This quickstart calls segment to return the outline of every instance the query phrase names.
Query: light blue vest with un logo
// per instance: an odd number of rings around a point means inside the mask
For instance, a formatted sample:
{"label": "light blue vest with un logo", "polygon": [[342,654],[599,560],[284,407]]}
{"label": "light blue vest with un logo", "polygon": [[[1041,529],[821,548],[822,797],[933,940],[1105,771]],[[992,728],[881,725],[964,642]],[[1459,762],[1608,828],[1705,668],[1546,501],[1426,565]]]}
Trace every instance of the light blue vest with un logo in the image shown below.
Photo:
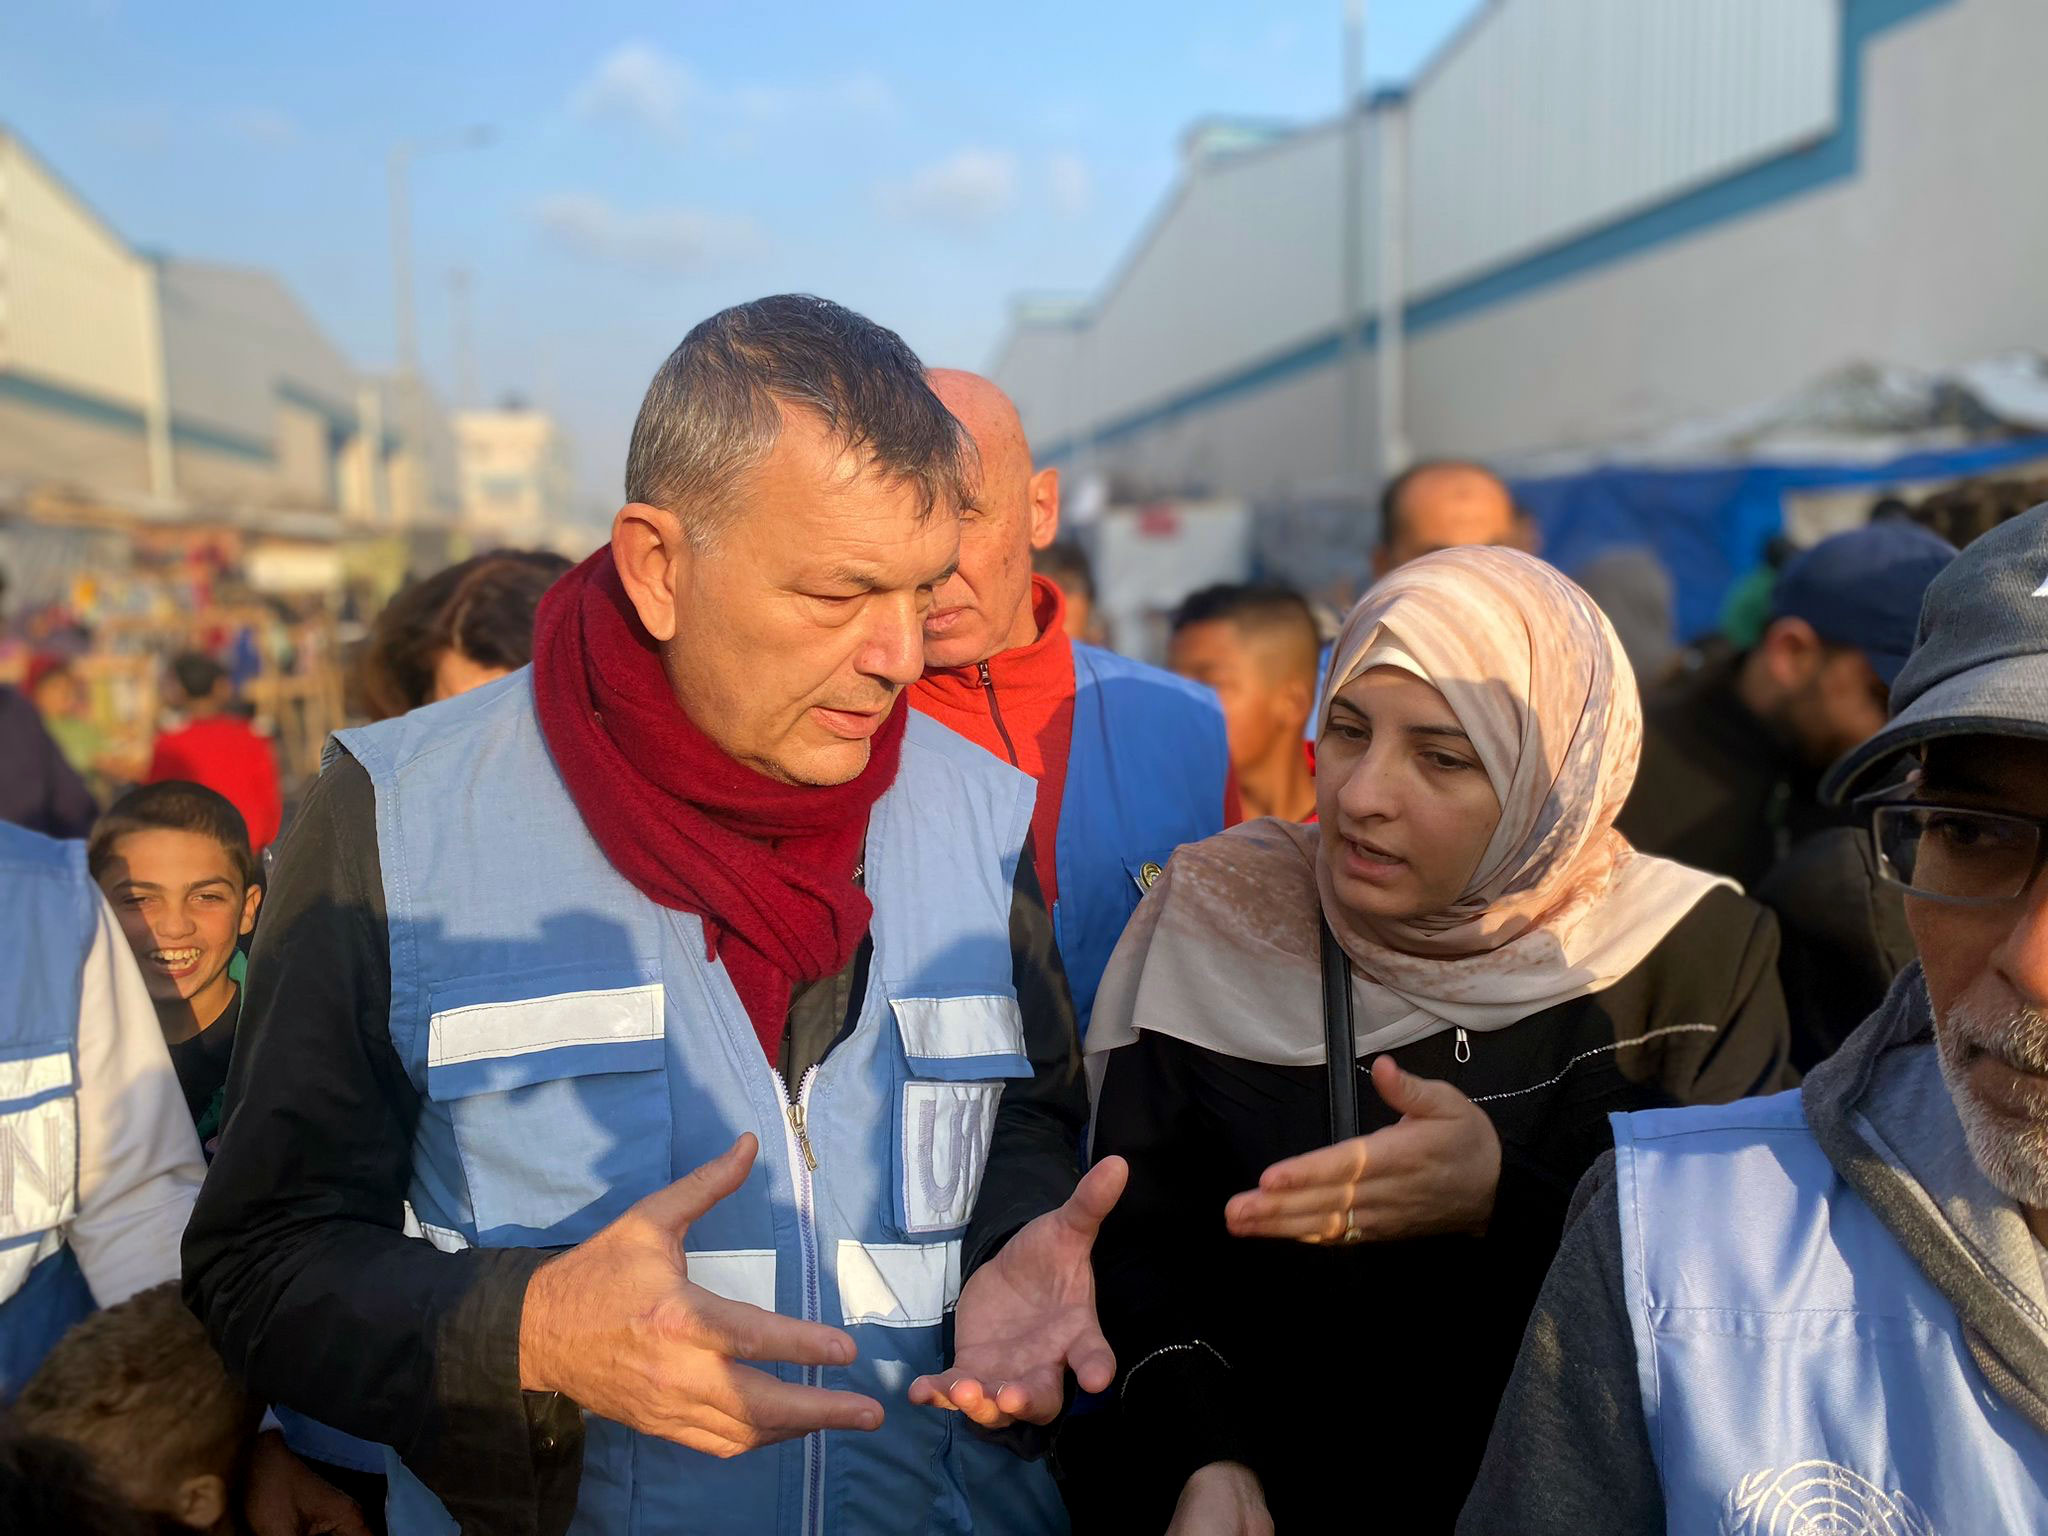
{"label": "light blue vest with un logo", "polygon": [[1222,831],[1229,769],[1228,747],[1220,705],[1212,691],[1160,670],[1092,646],[1073,646],[1076,688],[1072,735],[1055,849],[1058,889],[1054,913],[1056,936],[1084,1037],[1103,972],[1133,910],[1178,847]]}
{"label": "light blue vest with un logo", "polygon": [[12,1400],[69,1326],[93,1311],[94,1299],[64,1236],[78,1210],[77,1038],[83,973],[94,939],[100,898],[86,871],[84,844],[52,840],[0,822],[0,928],[10,952],[0,971],[0,1406]]}
{"label": "light blue vest with un logo", "polygon": [[1614,1116],[1624,1277],[1645,1415],[1673,1536],[1964,1536],[2048,1531],[2048,1439],[1985,1383],[1954,1311],[1872,1210],[1838,1175],[1807,1127],[1797,1091],[1715,1107]]}
{"label": "light blue vest with un logo", "polygon": [[[880,1432],[818,1434],[723,1461],[589,1417],[575,1533],[744,1531],[861,1536],[903,1532],[1062,1532],[1066,1518],[1047,1470],[973,1437],[958,1416],[910,1406],[905,1393],[914,1376],[944,1368],[942,1334],[960,1286],[960,1243],[980,1185],[1003,1081],[1029,1074],[1008,932],[1013,885],[1033,802],[1028,778],[913,712],[897,779],[871,813],[863,877],[875,908],[869,981],[856,1026],[800,1084],[785,1084],[770,1064],[722,965],[707,960],[701,920],[651,903],[611,868],[550,761],[524,671],[478,692],[337,739],[372,776],[392,951],[390,1038],[423,1099],[414,1143],[409,1223],[437,1246],[566,1246],[589,1237],[626,1208],[755,1132],[762,1150],[747,1183],[688,1230],[691,1278],[724,1296],[849,1330],[860,1354],[849,1368],[779,1367],[783,1379],[870,1394],[886,1408]],[[453,1529],[437,1501],[394,1459],[390,1518],[396,1536]]]}

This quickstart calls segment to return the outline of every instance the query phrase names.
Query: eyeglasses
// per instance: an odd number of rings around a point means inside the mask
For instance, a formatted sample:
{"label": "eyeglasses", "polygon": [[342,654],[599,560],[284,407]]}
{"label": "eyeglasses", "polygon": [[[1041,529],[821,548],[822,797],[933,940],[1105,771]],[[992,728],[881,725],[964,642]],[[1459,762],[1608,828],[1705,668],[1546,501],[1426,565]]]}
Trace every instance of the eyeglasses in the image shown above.
{"label": "eyeglasses", "polygon": [[1958,906],[1989,907],[2013,901],[2026,894],[2043,868],[2048,820],[1918,801],[1874,804],[1871,823],[1880,877],[1920,898]]}

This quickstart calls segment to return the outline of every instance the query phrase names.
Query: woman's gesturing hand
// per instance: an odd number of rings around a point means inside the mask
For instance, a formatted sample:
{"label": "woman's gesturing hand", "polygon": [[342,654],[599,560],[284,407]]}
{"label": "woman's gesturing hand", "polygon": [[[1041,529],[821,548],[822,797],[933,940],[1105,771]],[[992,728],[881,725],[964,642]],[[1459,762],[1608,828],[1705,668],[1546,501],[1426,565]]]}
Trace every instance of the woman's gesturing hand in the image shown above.
{"label": "woman's gesturing hand", "polygon": [[1408,1238],[1451,1232],[1483,1233],[1491,1217],[1501,1169],[1501,1142],[1488,1116],[1448,1082],[1417,1077],[1402,1070],[1389,1056],[1374,1061],[1371,1080],[1383,1100],[1402,1117],[1394,1126],[1273,1164],[1262,1173],[1258,1188],[1233,1196],[1225,1208],[1227,1228],[1234,1236],[1280,1238],[1324,1244]]}

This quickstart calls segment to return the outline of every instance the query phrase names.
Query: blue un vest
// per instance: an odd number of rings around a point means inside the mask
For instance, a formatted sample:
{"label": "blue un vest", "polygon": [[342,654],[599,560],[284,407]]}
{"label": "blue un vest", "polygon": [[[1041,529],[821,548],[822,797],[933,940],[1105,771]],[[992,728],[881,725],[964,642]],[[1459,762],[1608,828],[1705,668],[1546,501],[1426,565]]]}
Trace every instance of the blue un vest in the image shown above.
{"label": "blue un vest", "polygon": [[96,932],[99,896],[86,871],[84,844],[58,842],[0,823],[0,926],[11,952],[0,1002],[0,1238],[0,1406],[12,1400],[68,1328],[93,1310],[94,1300],[64,1234],[78,1207],[77,1037],[83,972]]}
{"label": "blue un vest", "polygon": [[[1028,778],[913,712],[898,778],[870,815],[864,878],[875,908],[869,986],[854,1030],[799,1084],[785,1084],[771,1066],[721,964],[707,961],[701,921],[649,902],[614,870],[587,831],[546,752],[524,671],[468,696],[337,738],[372,776],[392,947],[390,1038],[421,1096],[409,1202],[418,1235],[438,1246],[565,1246],[589,1237],[630,1205],[755,1132],[762,1150],[748,1182],[688,1230],[691,1278],[724,1296],[848,1329],[860,1353],[849,1368],[774,1367],[784,1379],[867,1393],[886,1405],[886,1425],[874,1435],[820,1434],[723,1461],[589,1417],[575,1533],[750,1531],[855,1536],[906,1531],[1020,1533],[1064,1531],[1065,1516],[1047,1470],[972,1437],[958,1416],[912,1407],[904,1395],[914,1376],[942,1368],[944,1326],[960,1285],[960,1241],[977,1195],[1003,1080],[1030,1074],[1012,975],[1008,913],[1034,795]],[[454,1529],[438,1502],[393,1458],[390,1515],[395,1536]],[[802,1105],[804,1142],[789,1110]]]}
{"label": "blue un vest", "polygon": [[1221,832],[1230,759],[1220,705],[1212,692],[1160,670],[1092,646],[1073,646],[1076,686],[1073,731],[1055,850],[1059,889],[1054,914],[1055,932],[1084,1037],[1103,972],[1132,911],[1177,847]]}
{"label": "blue un vest", "polygon": [[1945,1536],[2048,1530],[2048,1439],[1990,1388],[1973,1360],[1955,1311],[1856,1192],[1840,1179],[1808,1128],[1797,1091],[1731,1105],[1614,1116],[1625,1286],[1645,1413],[1673,1536],[1754,1536],[1807,1530]]}

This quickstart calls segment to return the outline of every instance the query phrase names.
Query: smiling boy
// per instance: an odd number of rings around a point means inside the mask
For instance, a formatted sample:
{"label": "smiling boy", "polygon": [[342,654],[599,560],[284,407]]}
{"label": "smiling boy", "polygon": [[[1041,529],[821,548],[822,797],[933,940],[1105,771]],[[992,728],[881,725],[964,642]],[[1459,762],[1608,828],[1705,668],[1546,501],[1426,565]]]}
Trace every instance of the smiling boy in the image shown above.
{"label": "smiling boy", "polygon": [[118,800],[96,824],[87,853],[90,871],[118,918],[147,983],[186,1100],[203,1142],[217,1130],[219,1096],[225,1083],[239,1008],[238,940],[253,929],[262,896],[245,821],[229,801],[214,791],[189,782],[170,781],[137,788]]}

